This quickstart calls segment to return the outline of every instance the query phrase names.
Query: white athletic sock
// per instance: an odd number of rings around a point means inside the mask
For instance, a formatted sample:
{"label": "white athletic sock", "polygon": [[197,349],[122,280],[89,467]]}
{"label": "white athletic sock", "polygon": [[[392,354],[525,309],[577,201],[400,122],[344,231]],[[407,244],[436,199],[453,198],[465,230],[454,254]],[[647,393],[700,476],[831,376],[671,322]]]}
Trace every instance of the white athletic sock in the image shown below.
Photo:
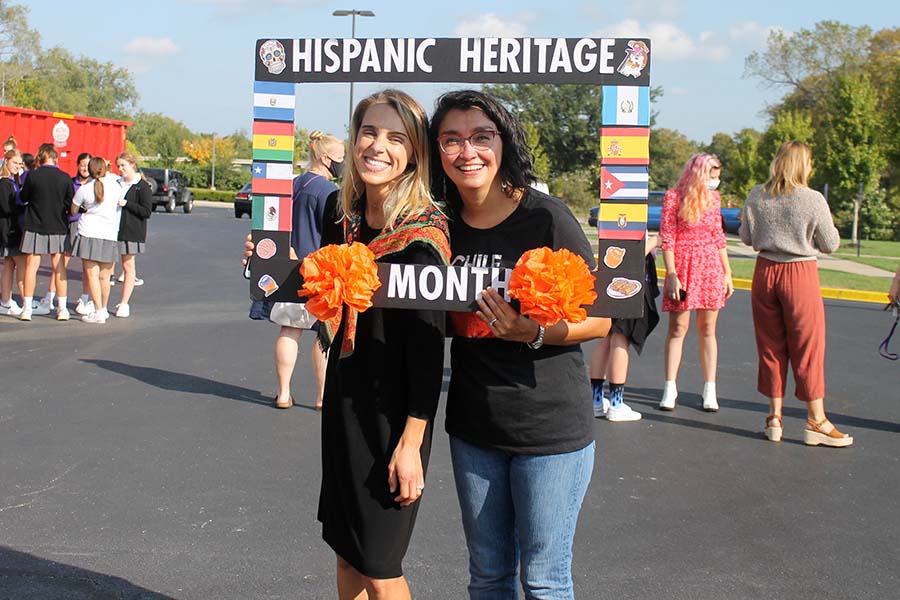
{"label": "white athletic sock", "polygon": [[33,297],[23,297],[23,309],[26,310],[31,310],[32,308],[33,301]]}
{"label": "white athletic sock", "polygon": [[65,296],[57,296],[58,306],[61,310],[62,309],[66,308],[67,304],[67,297]]}

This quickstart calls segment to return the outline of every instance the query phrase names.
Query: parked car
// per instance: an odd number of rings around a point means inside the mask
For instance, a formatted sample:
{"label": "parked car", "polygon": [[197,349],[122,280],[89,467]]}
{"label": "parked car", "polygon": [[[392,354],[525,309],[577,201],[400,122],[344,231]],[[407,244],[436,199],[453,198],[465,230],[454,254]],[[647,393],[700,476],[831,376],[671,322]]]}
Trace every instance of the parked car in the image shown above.
{"label": "parked car", "polygon": [[[650,191],[648,199],[648,215],[647,226],[648,230],[658,231],[660,226],[662,205],[665,194],[665,191]],[[737,234],[741,223],[741,208],[722,208],[721,211],[723,230],[727,233]],[[588,224],[593,227],[597,227],[598,223],[599,207],[596,206],[591,208],[589,213]]]}
{"label": "parked car", "polygon": [[252,184],[248,182],[236,193],[234,200],[234,210],[235,218],[240,219],[246,213],[252,220],[252,207],[251,190]]}
{"label": "parked car", "polygon": [[186,214],[192,213],[193,204],[193,194],[188,188],[188,181],[182,172],[173,169],[153,168],[143,168],[142,172],[148,180],[153,194],[153,210],[155,211],[157,206],[164,206],[167,213],[173,213],[177,206],[181,206]]}

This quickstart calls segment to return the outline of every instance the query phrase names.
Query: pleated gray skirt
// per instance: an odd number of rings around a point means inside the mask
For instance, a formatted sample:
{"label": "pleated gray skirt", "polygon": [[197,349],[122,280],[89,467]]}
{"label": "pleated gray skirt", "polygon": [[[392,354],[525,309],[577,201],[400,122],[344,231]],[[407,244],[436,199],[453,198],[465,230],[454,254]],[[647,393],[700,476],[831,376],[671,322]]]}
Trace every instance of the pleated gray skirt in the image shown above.
{"label": "pleated gray skirt", "polygon": [[118,242],[113,240],[107,240],[86,237],[78,235],[74,241],[71,254],[76,257],[97,262],[106,263],[114,263],[119,255],[118,250]]}
{"label": "pleated gray skirt", "polygon": [[66,247],[66,234],[42,234],[29,231],[26,230],[23,235],[20,250],[25,254],[35,254],[39,255],[52,254],[56,254],[64,252]]}
{"label": "pleated gray skirt", "polygon": [[118,241],[119,255],[129,255],[142,254],[146,252],[146,243],[144,242]]}

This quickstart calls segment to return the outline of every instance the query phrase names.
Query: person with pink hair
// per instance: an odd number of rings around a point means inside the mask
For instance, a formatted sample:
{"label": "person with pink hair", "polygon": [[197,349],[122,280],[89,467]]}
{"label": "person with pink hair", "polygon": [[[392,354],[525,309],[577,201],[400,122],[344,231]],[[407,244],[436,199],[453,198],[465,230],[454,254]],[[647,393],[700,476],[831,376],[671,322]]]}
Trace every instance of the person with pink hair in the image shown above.
{"label": "person with pink hair", "polygon": [[732,276],[720,214],[721,198],[716,190],[720,182],[721,163],[713,154],[701,153],[690,158],[675,188],[665,193],[660,228],[661,245],[666,271],[662,309],[670,314],[664,350],[665,380],[660,409],[674,410],[677,397],[676,379],[682,356],[683,342],[690,323],[690,311],[696,311],[700,361],[704,377],[702,404],[704,410],[715,412],[719,409],[716,390],[717,352],[716,325],[718,313],[734,290]]}

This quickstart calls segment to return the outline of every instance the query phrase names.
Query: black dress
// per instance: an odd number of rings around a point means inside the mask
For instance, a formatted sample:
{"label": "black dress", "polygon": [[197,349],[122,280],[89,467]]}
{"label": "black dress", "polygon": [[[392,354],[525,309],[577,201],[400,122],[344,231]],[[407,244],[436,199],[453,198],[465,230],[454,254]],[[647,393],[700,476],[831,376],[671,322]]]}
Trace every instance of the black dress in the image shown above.
{"label": "black dress", "polygon": [[[323,473],[318,516],[323,525],[323,538],[337,554],[365,576],[379,580],[402,576],[402,562],[411,536],[420,501],[402,509],[394,501],[388,482],[388,465],[409,416],[429,420],[421,449],[422,467],[427,469],[434,420],[442,384],[444,345],[444,313],[439,311],[380,309],[373,307],[359,314],[353,355],[340,358],[345,319],[336,334],[328,360],[322,412],[322,463]],[[442,264],[435,251],[425,244],[413,243],[401,252],[381,258],[379,262],[423,264]],[[362,225],[361,241],[368,244],[380,232]],[[330,239],[327,227],[323,233],[323,244],[342,243],[341,239]]]}

